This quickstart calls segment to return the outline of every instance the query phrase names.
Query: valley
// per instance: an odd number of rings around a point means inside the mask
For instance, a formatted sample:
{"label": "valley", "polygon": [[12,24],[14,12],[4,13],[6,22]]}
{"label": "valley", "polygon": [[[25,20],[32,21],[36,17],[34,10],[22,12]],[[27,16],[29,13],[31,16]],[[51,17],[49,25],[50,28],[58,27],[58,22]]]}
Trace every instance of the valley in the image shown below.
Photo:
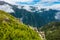
{"label": "valley", "polygon": [[[34,6],[30,5],[31,6],[27,5],[20,5],[12,4],[8,2],[4,1],[0,1],[0,40],[60,40],[60,8],[59,10],[60,6],[60,5],[55,5],[51,6],[51,5],[46,6],[46,4],[43,8],[43,5],[41,8],[41,5]],[[44,3],[49,3],[47,2],[46,2]]]}

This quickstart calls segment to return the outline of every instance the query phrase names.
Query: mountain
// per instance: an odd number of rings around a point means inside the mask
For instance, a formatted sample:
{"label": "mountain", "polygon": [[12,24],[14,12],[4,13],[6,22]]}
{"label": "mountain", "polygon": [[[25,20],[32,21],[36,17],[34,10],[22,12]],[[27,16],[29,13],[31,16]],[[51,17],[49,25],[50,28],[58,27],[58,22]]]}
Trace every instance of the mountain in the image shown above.
{"label": "mountain", "polygon": [[[55,18],[55,14],[56,16],[57,12],[60,12],[59,10],[57,10],[51,9],[47,10],[43,8],[41,9],[36,8],[38,7],[28,6],[24,6],[18,5],[14,5],[7,3],[8,4],[4,3],[5,4],[7,4],[3,6],[5,7],[0,6],[3,7],[0,9],[2,9],[7,12],[8,12],[12,15],[19,19],[20,20],[25,24],[30,25],[34,27],[40,27],[52,21],[53,21],[57,20]],[[5,6],[8,5],[8,7]],[[6,11],[6,9],[7,9],[7,10]]]}
{"label": "mountain", "polygon": [[47,11],[39,12],[38,11],[34,12],[30,12],[24,9],[13,8],[15,12],[16,13],[10,13],[17,18],[22,18],[22,22],[28,25],[34,26],[35,27],[39,27],[44,25],[52,21],[55,21],[55,15],[58,11],[57,10],[53,10],[51,9]]}
{"label": "mountain", "polygon": [[0,10],[0,40],[43,40],[41,38],[36,31],[35,31],[28,26],[20,22],[18,21],[20,20],[18,20],[14,17],[10,15],[10,14]]}
{"label": "mountain", "polygon": [[57,21],[53,22],[47,24],[39,29],[40,31],[44,31],[45,32],[45,36],[47,40],[60,40],[60,22],[55,22]]}

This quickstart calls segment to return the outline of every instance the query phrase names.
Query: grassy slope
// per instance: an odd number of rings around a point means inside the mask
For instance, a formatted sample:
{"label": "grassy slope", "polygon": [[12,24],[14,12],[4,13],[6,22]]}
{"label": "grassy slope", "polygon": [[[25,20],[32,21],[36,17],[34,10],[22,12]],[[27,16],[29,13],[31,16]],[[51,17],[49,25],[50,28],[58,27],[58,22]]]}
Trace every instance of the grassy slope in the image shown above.
{"label": "grassy slope", "polygon": [[46,37],[47,40],[60,40],[60,22],[53,22],[51,23],[50,23],[41,28],[42,31],[45,31]]}
{"label": "grassy slope", "polygon": [[0,40],[41,40],[41,39],[38,34],[39,33],[37,33],[31,29],[27,26],[23,24],[17,20],[15,19],[17,18],[15,18],[9,14],[5,12],[0,10]]}

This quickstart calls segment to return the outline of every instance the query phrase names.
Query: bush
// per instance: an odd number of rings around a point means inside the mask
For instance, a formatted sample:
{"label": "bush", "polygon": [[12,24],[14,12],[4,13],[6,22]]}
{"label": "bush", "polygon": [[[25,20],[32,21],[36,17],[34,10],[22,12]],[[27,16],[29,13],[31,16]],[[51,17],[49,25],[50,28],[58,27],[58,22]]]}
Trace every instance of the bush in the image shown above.
{"label": "bush", "polygon": [[15,19],[17,18],[15,18],[9,14],[5,12],[1,11],[0,12],[0,40],[41,40],[41,39],[37,32],[36,32],[31,29],[26,25],[25,25],[20,22]]}

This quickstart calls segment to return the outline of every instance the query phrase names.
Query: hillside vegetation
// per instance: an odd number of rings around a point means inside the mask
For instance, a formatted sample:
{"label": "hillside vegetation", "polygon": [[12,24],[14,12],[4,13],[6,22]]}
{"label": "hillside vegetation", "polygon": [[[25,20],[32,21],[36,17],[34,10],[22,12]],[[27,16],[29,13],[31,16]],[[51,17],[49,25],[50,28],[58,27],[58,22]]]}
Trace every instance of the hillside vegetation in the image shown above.
{"label": "hillside vegetation", "polygon": [[52,22],[48,24],[41,28],[40,30],[45,32],[46,39],[49,40],[60,40],[60,22]]}
{"label": "hillside vegetation", "polygon": [[23,24],[17,20],[15,19],[17,18],[15,18],[9,14],[5,12],[0,10],[0,40],[41,40],[41,39],[37,32],[36,32],[31,29],[26,25]]}

